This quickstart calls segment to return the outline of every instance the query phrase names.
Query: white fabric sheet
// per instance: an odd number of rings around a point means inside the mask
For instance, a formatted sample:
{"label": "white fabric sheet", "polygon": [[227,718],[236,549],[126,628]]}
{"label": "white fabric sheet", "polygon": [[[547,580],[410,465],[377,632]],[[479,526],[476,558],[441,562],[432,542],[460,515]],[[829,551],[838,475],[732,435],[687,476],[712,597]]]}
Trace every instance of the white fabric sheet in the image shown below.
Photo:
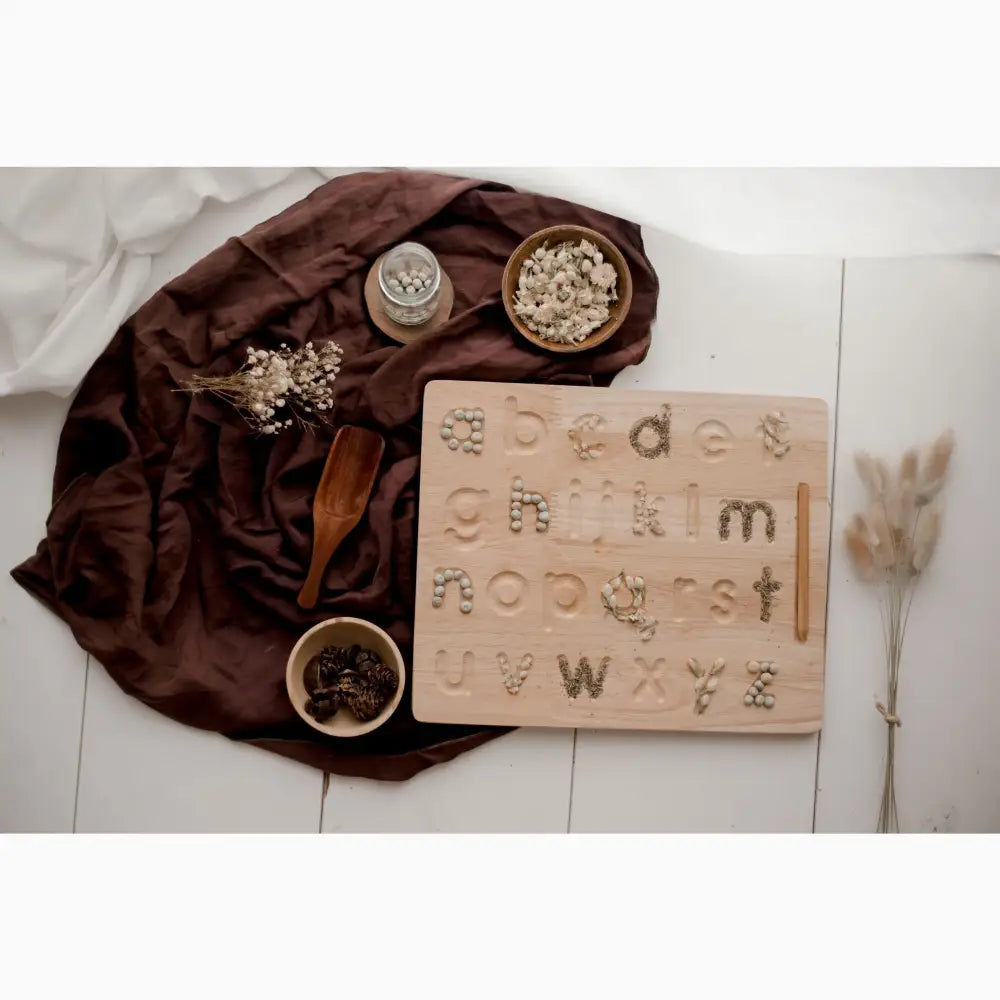
{"label": "white fabric sheet", "polygon": [[231,203],[282,181],[291,169],[61,169],[0,169],[0,395],[43,389],[62,395],[71,393],[123,320],[141,303],[137,299],[150,272],[151,257],[168,246],[210,199]]}
{"label": "white fabric sheet", "polygon": [[[136,309],[155,256],[178,238],[209,201],[234,202],[286,180],[293,170],[240,168],[46,169],[0,169],[0,396],[41,390],[70,395],[122,321]],[[997,252],[1000,248],[1000,170],[903,169],[899,170],[766,170],[634,168],[441,168],[448,172],[497,180],[593,206],[721,251],[767,254],[815,254],[850,257]],[[328,167],[315,172],[316,185],[346,170]]]}

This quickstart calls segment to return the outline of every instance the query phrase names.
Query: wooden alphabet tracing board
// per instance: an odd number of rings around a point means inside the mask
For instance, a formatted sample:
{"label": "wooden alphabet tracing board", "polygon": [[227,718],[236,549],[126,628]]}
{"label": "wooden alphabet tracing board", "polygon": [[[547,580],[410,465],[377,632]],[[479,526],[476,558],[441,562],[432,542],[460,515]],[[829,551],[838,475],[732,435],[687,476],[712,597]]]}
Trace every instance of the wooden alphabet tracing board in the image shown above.
{"label": "wooden alphabet tracing board", "polygon": [[801,733],[819,730],[822,718],[828,537],[827,468],[827,407],[824,400],[438,380],[427,385],[424,398],[413,682],[413,715],[426,722],[729,732]]}

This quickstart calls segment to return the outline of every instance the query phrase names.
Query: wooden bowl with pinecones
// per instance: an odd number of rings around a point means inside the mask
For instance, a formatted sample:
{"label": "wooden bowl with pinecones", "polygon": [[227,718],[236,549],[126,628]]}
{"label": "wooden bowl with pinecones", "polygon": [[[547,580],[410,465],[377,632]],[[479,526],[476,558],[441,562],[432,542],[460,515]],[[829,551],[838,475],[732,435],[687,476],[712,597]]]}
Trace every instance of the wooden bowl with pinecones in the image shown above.
{"label": "wooden bowl with pinecones", "polygon": [[352,737],[364,735],[380,727],[393,713],[400,703],[405,685],[405,673],[401,653],[392,638],[378,626],[358,618],[340,617],[322,622],[311,628],[297,641],[288,658],[286,669],[286,686],[290,700],[297,714],[312,728],[332,737]]}
{"label": "wooden bowl with pinecones", "polygon": [[[554,353],[572,353],[592,349],[607,341],[617,332],[629,312],[632,296],[632,280],[626,260],[615,244],[595,230],[575,225],[561,225],[540,230],[523,241],[509,258],[503,273],[501,289],[502,300],[509,318],[520,334],[537,346]],[[569,341],[560,329],[565,318],[560,315],[559,298],[572,294],[575,300],[582,291],[586,297],[601,299],[610,292],[611,302],[586,301],[583,309],[606,310],[607,316],[579,340]],[[576,273],[577,281],[567,279],[565,264],[550,275],[525,273],[525,262],[542,267],[546,261],[537,258],[538,253],[568,245],[575,247],[585,246],[591,249],[578,260],[568,262]],[[537,315],[527,315],[524,306],[534,307],[529,300],[536,288],[542,294],[541,287],[527,288],[521,279],[534,283],[544,278],[545,291],[556,297],[548,311],[555,313],[552,321],[541,321]],[[606,282],[587,287],[580,264],[586,267],[590,275],[596,266],[614,282],[609,287]],[[597,315],[590,317],[591,325],[597,322]]]}

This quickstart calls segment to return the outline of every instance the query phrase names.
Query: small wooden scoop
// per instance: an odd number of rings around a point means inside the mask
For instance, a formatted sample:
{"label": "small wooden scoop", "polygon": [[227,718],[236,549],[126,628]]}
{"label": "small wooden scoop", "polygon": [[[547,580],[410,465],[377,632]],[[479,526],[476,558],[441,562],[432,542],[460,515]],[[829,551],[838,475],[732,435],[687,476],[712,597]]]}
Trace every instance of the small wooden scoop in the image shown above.
{"label": "small wooden scoop", "polygon": [[344,426],[338,430],[330,450],[313,504],[314,540],[308,576],[298,596],[298,604],[305,609],[312,609],[317,602],[325,570],[336,549],[362,517],[368,502],[384,449],[384,439],[376,432],[356,426]]}

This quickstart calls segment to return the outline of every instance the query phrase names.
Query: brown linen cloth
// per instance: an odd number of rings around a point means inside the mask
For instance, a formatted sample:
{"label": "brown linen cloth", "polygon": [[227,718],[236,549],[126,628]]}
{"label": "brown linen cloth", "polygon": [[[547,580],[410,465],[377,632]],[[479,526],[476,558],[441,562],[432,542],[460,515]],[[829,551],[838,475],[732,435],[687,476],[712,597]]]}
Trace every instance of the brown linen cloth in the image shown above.
{"label": "brown linen cloth", "polygon": [[[411,714],[410,684],[393,718],[372,734],[351,740],[326,738],[299,720],[287,698],[283,674],[289,649],[306,628],[333,615],[355,615],[375,622],[392,634],[408,664],[412,648],[421,403],[424,385],[433,379],[610,382],[615,373],[645,357],[659,288],[636,225],[562,201],[515,191],[503,185],[419,172],[361,172],[334,179],[279,215],[219,248],[159,291],[124,324],[82,383],[61,435],[54,480],[54,505],[38,552],[11,572],[15,579],[68,623],[80,645],[100,661],[122,689],[174,719],[260,746],[333,773],[402,780],[509,730],[417,723]],[[605,233],[626,255],[634,285],[631,312],[618,333],[601,347],[580,354],[554,355],[534,348],[513,331],[498,295],[503,266],[521,240],[542,227],[578,223]],[[175,391],[195,373],[228,374],[244,361],[248,343],[265,349],[333,339],[344,349],[344,365],[335,384],[335,424],[311,435],[290,429],[276,438],[255,435],[235,411],[214,397]],[[337,424],[373,426],[387,439],[385,455],[366,515],[331,560],[317,609],[304,613],[295,602],[311,557],[311,502]],[[370,264],[386,249],[408,238],[426,244],[455,283],[455,306],[449,323],[406,347],[381,336],[364,312],[363,285]]]}

